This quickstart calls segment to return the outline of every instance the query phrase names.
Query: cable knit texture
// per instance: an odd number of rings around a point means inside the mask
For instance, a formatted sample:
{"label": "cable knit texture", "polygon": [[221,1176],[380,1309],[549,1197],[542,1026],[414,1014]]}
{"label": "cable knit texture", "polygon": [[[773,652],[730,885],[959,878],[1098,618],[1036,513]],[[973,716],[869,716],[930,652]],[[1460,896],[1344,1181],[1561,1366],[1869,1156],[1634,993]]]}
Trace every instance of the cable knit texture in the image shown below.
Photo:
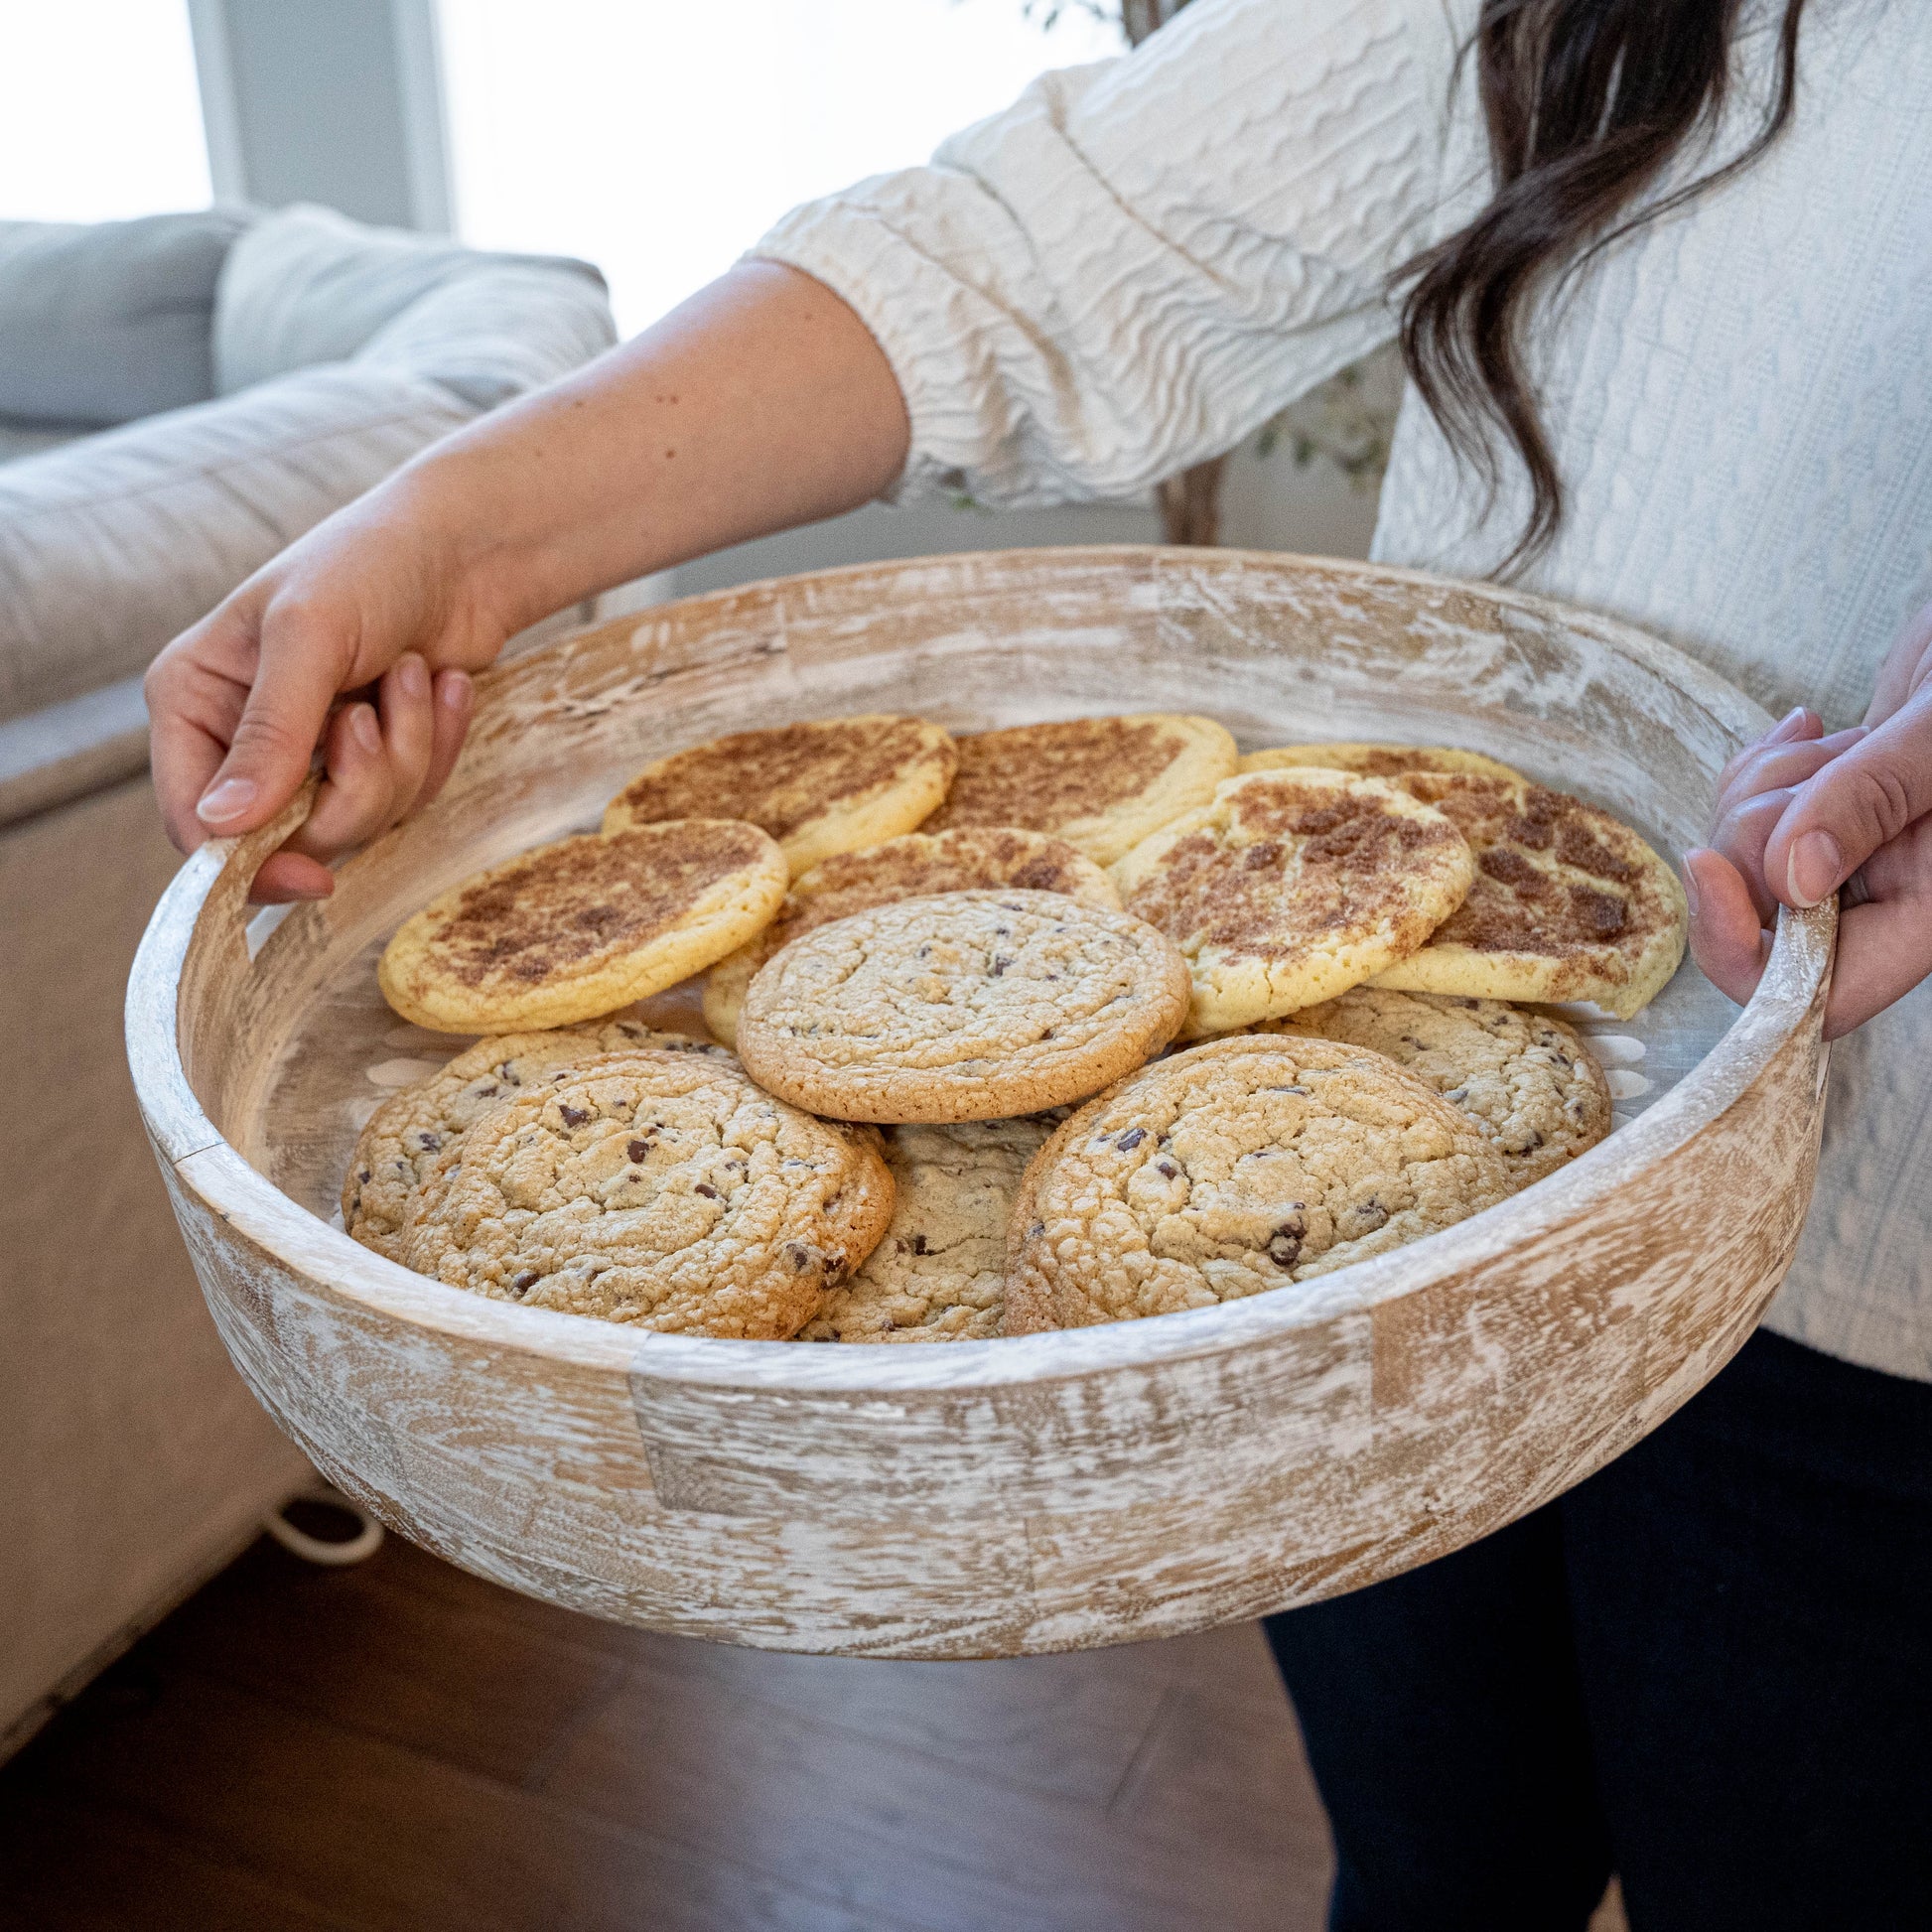
{"label": "cable knit texture", "polygon": [[[790,214],[754,252],[805,269],[849,301],[873,329],[905,391],[914,436],[900,497],[958,491],[1011,506],[1123,495],[1234,443],[1285,404],[1395,333],[1386,279],[1420,248],[1467,219],[1489,192],[1486,147],[1468,68],[1454,59],[1476,16],[1471,0],[1200,0],[1131,58],[1043,76],[1010,109],[946,141],[928,167],[877,178]],[[1909,0],[1811,0],[1803,33],[1796,117],[1772,152],[1738,178],[1603,252],[1541,309],[1532,358],[1569,499],[1565,529],[1526,582],[1658,630],[1779,712],[1807,701],[1834,726],[1858,720],[1897,625],[1932,593],[1932,38]],[[1867,1366],[1932,1378],[1932,985],[1837,1046],[1824,1163],[1798,1261],[1768,1318],[1781,1332]],[[1411,392],[1398,425],[1374,551],[1380,559],[1481,577],[1506,554],[1527,512],[1527,487],[1512,468],[1491,504]],[[1751,0],[1727,114],[1672,175],[1702,174],[1749,141],[1764,113],[1781,5]]]}

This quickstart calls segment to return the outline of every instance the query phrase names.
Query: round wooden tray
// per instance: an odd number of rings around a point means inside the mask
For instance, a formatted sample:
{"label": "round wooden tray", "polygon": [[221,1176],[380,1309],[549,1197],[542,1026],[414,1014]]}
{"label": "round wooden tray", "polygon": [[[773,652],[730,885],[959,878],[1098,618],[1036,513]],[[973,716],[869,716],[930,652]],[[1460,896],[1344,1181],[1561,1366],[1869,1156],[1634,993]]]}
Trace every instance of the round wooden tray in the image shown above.
{"label": "round wooden tray", "polygon": [[1457,744],[1492,754],[1622,814],[1673,858],[1702,835],[1722,763],[1769,721],[1731,687],[1640,632],[1537,599],[1379,568],[1225,550],[1070,549],[972,555],[839,570],[704,597],[574,635],[484,676],[470,749],[438,803],[344,866],[331,901],[250,921],[245,881],[288,826],[198,853],[158,907],[130,982],[127,1030],[135,1084],[187,1241],[226,1347],[262,1402],[326,1474],[399,1532],[495,1581],[608,1618],[751,1645],[885,1656],[957,1657],[1062,1649],[1178,1632],[1339,1592],[1448,1552],[1558,1494],[1651,1430],[1718,1370],[1746,1336],[1791,1259],[1815,1172],[1825,1066],[1820,1031],[1836,908],[1782,916],[1769,972],[1741,1017],[1690,965],[1635,1023],[1585,1021],[1619,1092],[1619,1131],[1562,1173],[1447,1233],[1342,1272],[1224,1307],[1048,1336],[929,1347],[783,1346],[671,1337],[474,1298],[402,1270],[346,1239],[334,1207],[352,1137],[379,1097],[461,1043],[400,1026],[375,993],[374,952],[404,916],[467,872],[587,823],[631,769],[664,751],[747,725],[896,708],[968,729],[1053,716],[1161,709],[1212,713],[1249,746],[1319,737]]}

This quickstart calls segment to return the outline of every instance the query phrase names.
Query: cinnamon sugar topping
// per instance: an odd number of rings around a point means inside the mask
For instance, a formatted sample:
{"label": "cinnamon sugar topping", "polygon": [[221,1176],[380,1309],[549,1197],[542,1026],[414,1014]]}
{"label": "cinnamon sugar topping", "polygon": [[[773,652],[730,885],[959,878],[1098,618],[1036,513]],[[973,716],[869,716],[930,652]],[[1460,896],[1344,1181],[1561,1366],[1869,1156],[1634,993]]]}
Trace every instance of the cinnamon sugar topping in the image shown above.
{"label": "cinnamon sugar topping", "polygon": [[501,978],[536,985],[562,969],[609,951],[637,946],[671,925],[722,880],[757,863],[768,847],[755,827],[723,820],[685,820],[598,837],[580,837],[546,849],[524,867],[486,879],[466,892],[433,943],[439,971],[472,988]]}

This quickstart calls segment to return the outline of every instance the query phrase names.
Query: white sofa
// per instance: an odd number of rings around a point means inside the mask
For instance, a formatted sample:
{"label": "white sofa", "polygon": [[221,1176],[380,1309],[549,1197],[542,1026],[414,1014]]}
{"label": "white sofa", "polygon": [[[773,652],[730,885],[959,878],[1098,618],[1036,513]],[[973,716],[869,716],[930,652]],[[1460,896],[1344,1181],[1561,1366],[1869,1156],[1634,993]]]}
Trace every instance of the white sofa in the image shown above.
{"label": "white sofa", "polygon": [[12,1102],[0,1112],[0,1758],[130,1638],[222,1563],[309,1473],[232,1373],[203,1306],[136,1116],[121,1047],[120,1003],[127,967],[153,901],[176,868],[149,797],[140,676],[156,649],[288,541],[440,435],[582,362],[616,339],[601,276],[581,262],[480,253],[424,237],[363,228],[320,208],[217,210],[89,228],[0,222],[0,1053]]}

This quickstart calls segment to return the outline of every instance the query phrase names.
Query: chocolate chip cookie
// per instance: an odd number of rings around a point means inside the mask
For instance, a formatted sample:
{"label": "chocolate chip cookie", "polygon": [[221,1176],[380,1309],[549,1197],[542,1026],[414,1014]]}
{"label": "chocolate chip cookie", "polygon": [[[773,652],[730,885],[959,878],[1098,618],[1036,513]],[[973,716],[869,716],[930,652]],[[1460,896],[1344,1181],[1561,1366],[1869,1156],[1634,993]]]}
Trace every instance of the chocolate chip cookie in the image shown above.
{"label": "chocolate chip cookie", "polygon": [[894,1186],[873,1132],[818,1121],[761,1091],[735,1066],[707,1055],[645,1049],[585,1067],[576,1079],[524,1092],[472,1129],[461,1163],[438,1199],[404,1236],[404,1264],[458,1288],[494,1299],[665,1331],[745,1339],[786,1339],[819,1312],[826,1290],[842,1283],[870,1254],[892,1218]]}
{"label": "chocolate chip cookie", "polygon": [[894,900],[958,891],[1012,887],[1060,893],[1083,902],[1119,909],[1119,897],[1104,870],[1062,839],[1009,827],[967,828],[932,833],[911,833],[864,850],[829,858],[795,881],[775,918],[748,944],[710,969],[702,995],[706,1025],[721,1041],[733,1043],[746,991],[757,972],[780,947],[815,927]]}
{"label": "chocolate chip cookie", "polygon": [[868,1344],[991,1339],[1003,1334],[1006,1234],[1012,1206],[1026,1168],[1059,1123],[1057,1113],[1010,1120],[897,1126],[884,1130],[884,1153],[897,1190],[893,1220],[883,1240],[846,1286],[828,1292],[823,1310],[797,1339]]}
{"label": "chocolate chip cookie", "polygon": [[1605,1138],[1611,1126],[1611,1098],[1604,1074],[1580,1037],[1560,1021],[1494,1001],[1360,988],[1257,1029],[1368,1047],[1385,1054],[1471,1116],[1527,1185]]}
{"label": "chocolate chip cookie", "polygon": [[1043,891],[971,891],[897,901],[819,927],[777,952],[752,981],[738,1029],[738,1050],[755,1079],[793,1104],[839,1119],[891,1122],[996,1119],[1040,1110],[1089,1095],[1167,1044],[1185,1014],[1186,965],[1171,941],[1142,920]]}
{"label": "chocolate chip cookie", "polygon": [[1382,1055],[1325,1040],[1250,1035],[1215,1040],[1147,1066],[1073,1114],[1035,1158],[1016,1202],[1005,1321],[1009,1335],[1134,1318],[1214,1305],[1297,1284],[1426,1237],[1509,1195],[1517,1183],[1495,1147],[1467,1116]]}
{"label": "chocolate chip cookie", "polygon": [[400,1259],[400,1236],[420,1213],[429,1189],[447,1175],[453,1154],[476,1123],[539,1081],[567,1079],[574,1067],[603,1054],[645,1048],[706,1054],[736,1064],[724,1048],[624,1019],[594,1026],[483,1038],[451,1060],[440,1072],[392,1096],[368,1120],[355,1143],[341,1196],[345,1227],[354,1239],[395,1261]]}

